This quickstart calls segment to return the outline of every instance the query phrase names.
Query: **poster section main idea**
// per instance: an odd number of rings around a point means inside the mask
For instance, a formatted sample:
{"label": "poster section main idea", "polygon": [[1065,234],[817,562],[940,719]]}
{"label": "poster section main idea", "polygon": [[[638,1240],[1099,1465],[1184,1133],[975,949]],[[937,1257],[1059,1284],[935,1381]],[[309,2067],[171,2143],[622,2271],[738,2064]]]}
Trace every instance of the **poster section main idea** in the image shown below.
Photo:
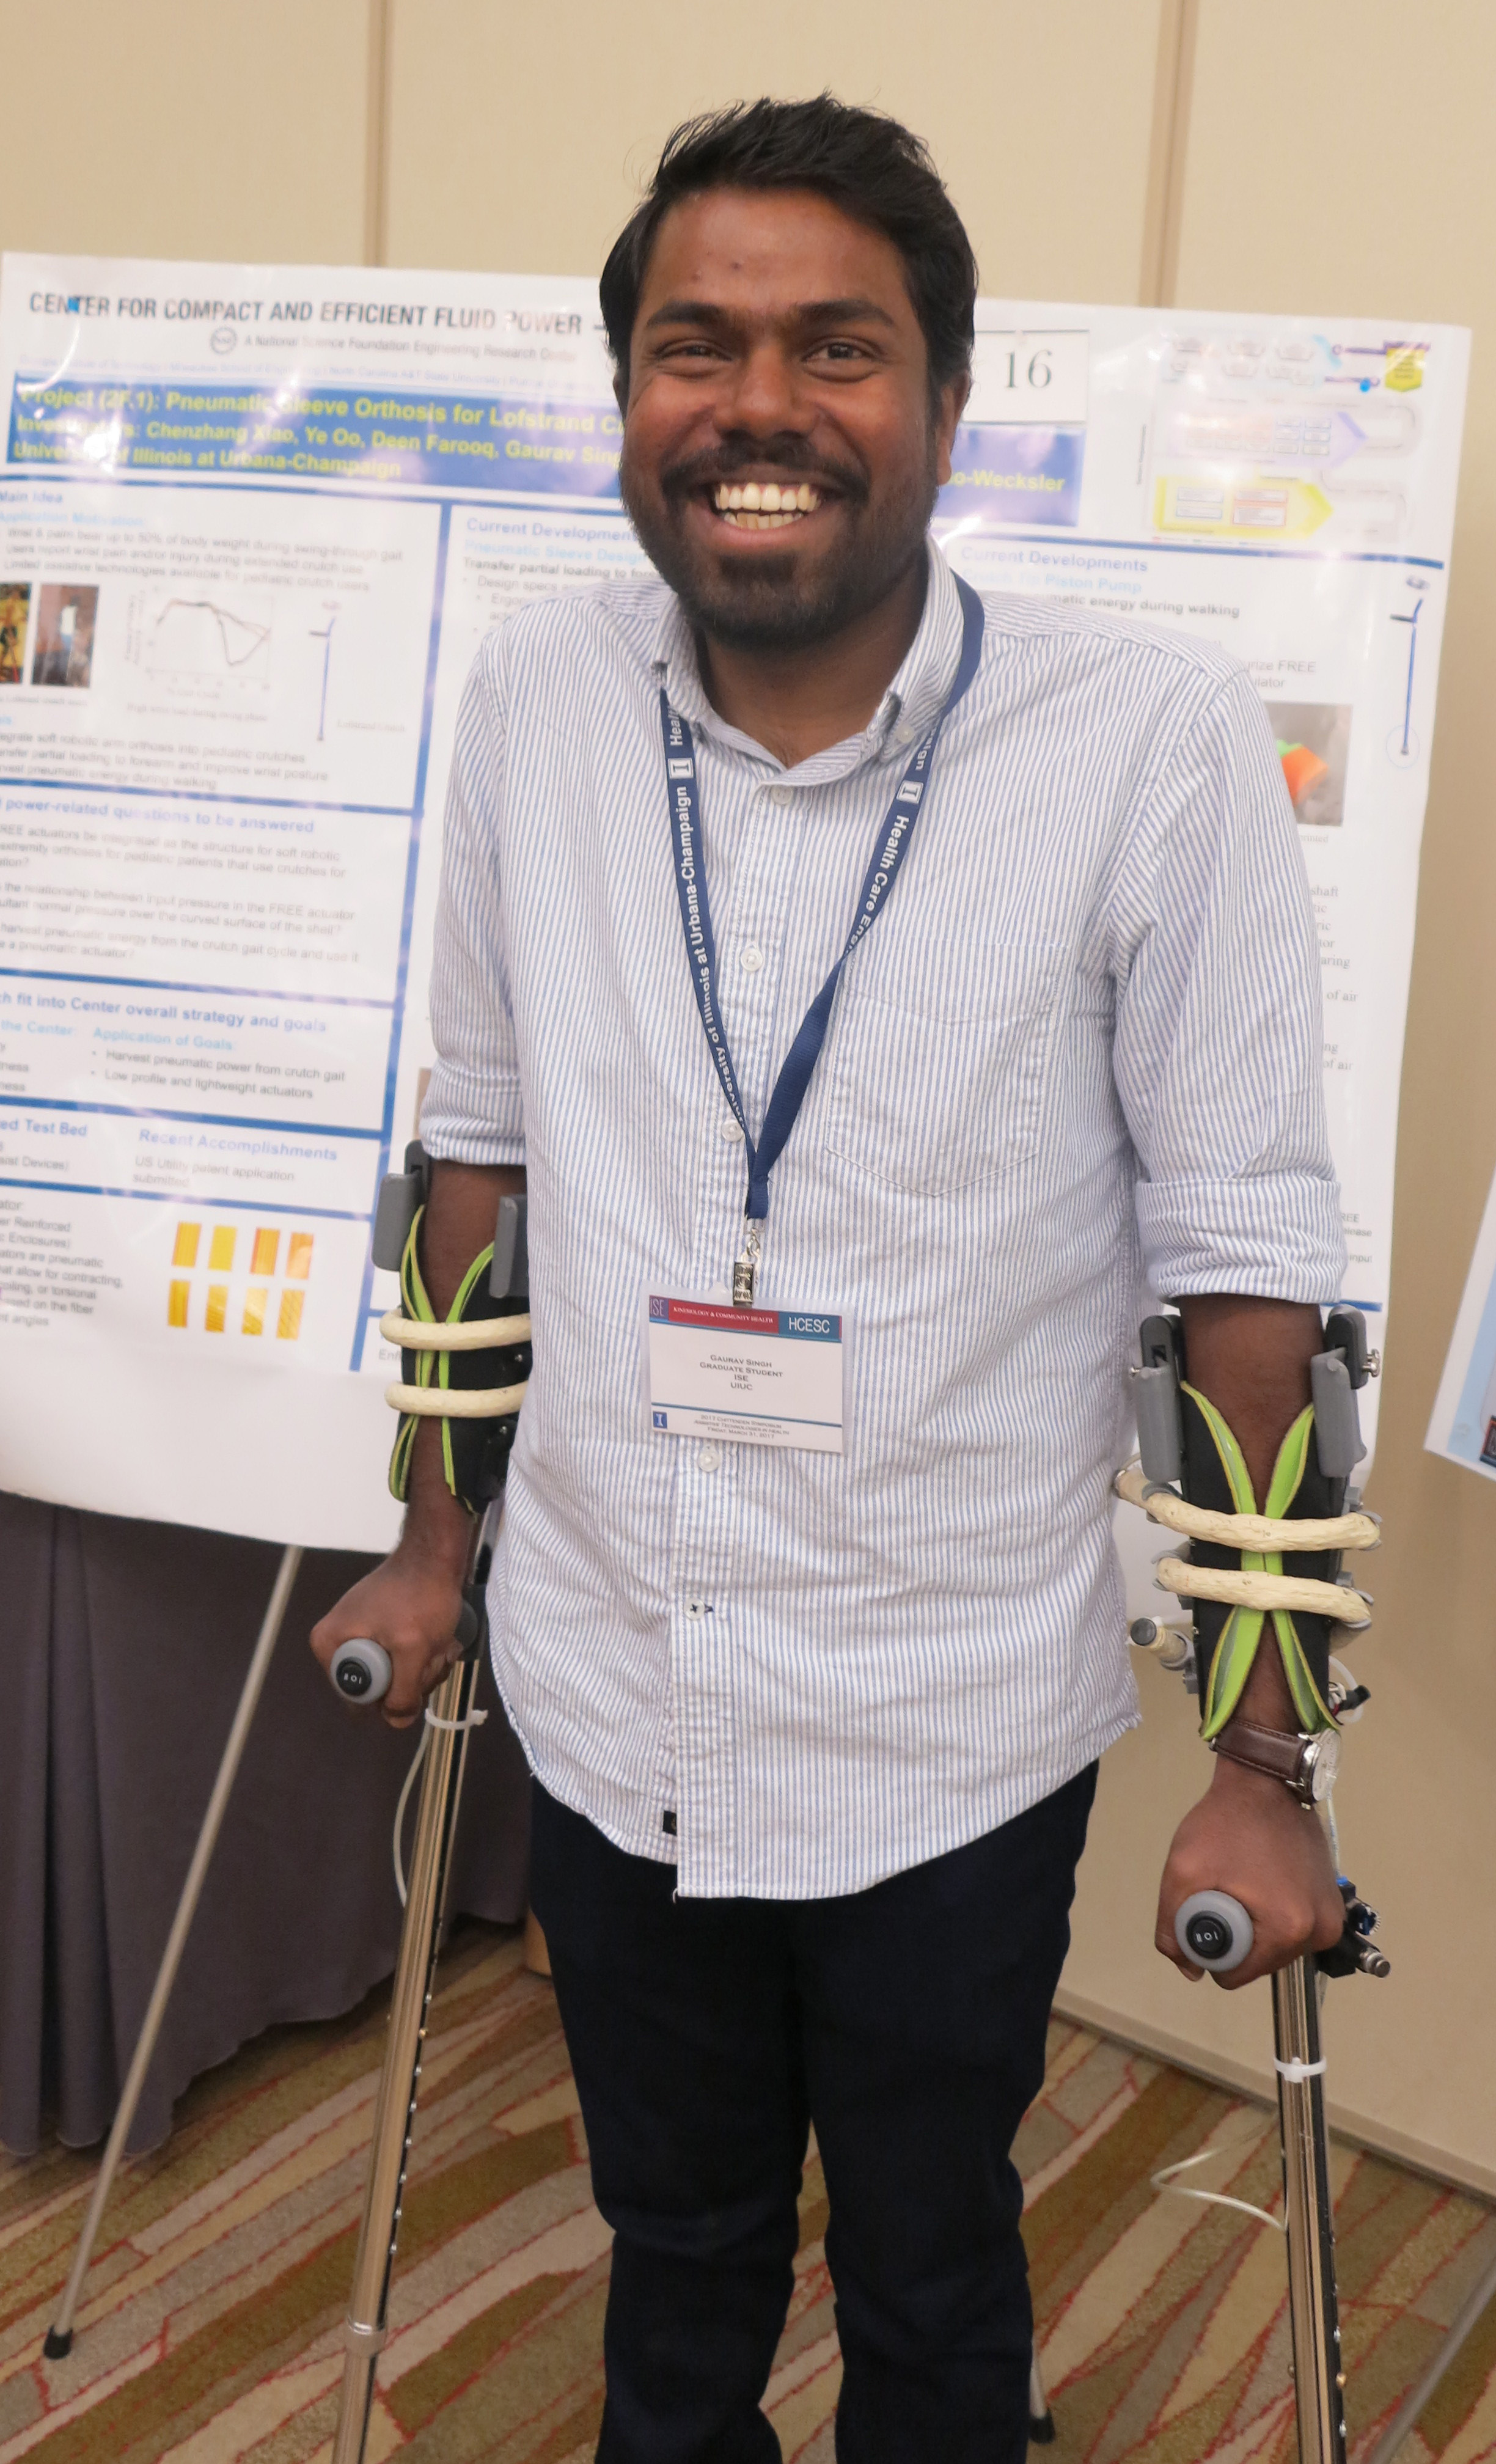
{"label": "poster section main idea", "polygon": [[[590,281],[7,257],[0,291],[5,460],[0,475],[0,1353],[13,1403],[0,1483],[79,1504],[328,1545],[385,1547],[395,1524],[383,1485],[395,1356],[378,1331],[396,1291],[368,1257],[378,1180],[414,1130],[431,1056],[428,991],[448,770],[460,691],[483,635],[530,598],[609,584],[647,570],[617,494],[622,424]],[[974,389],[934,524],[955,566],[987,593],[1017,592],[1221,642],[1261,691],[1314,890],[1326,982],[1326,1082],[1353,1262],[1348,1293],[1379,1324],[1387,1297],[1397,1089],[1466,369],[1466,336],[1450,328],[1214,318],[988,300],[979,304]]]}

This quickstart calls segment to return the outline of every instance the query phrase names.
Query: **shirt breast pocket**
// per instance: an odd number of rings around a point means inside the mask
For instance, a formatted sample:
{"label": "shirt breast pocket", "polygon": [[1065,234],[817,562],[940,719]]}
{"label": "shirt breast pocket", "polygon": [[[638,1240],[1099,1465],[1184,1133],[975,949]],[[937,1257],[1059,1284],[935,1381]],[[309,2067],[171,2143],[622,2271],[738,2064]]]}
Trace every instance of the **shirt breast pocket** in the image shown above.
{"label": "shirt breast pocket", "polygon": [[941,1013],[884,990],[847,996],[840,1021],[825,1142],[829,1153],[875,1178],[917,1196],[945,1197],[1007,1173],[1032,1155],[1037,1145],[1065,953],[1060,945],[1038,944],[988,949],[980,985],[972,993],[970,1014]]}

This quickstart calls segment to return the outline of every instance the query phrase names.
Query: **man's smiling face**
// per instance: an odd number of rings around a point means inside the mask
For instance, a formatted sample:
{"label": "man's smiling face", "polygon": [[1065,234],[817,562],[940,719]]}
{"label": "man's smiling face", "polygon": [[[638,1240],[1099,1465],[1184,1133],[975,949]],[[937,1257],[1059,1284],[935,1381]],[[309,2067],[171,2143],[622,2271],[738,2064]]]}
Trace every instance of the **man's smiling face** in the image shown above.
{"label": "man's smiling face", "polygon": [[707,636],[742,650],[780,651],[825,641],[880,602],[919,559],[936,488],[950,475],[950,450],[966,386],[948,385],[932,405],[925,342],[894,245],[812,191],[714,188],[672,207],[659,225],[644,280],[631,340],[621,482],[625,502],[649,558]]}

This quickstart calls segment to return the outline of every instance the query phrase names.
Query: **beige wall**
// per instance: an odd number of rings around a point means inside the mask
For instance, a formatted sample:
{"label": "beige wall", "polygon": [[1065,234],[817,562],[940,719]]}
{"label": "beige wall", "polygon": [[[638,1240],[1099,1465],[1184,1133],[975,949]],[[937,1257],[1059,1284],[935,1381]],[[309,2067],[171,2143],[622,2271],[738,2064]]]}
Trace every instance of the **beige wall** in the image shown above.
{"label": "beige wall", "polygon": [[[1420,1450],[1427,1412],[1496,1149],[1496,1074],[1485,1067],[1485,957],[1496,902],[1496,835],[1487,823],[1483,704],[1496,635],[1496,418],[1482,391],[1496,312],[1488,131],[1496,116],[1496,17],[1475,0],[967,0],[919,12],[903,0],[764,0],[749,13],[659,0],[647,11],[579,0],[563,12],[475,0],[78,0],[64,13],[0,0],[0,245],[18,248],[575,271],[595,269],[669,125],[692,110],[741,92],[837,90],[896,109],[930,139],[968,218],[989,290],[1086,300],[1174,297],[1187,306],[1422,317],[1475,326],[1475,376],[1424,862],[1402,1114],[1392,1337],[1375,1500],[1388,1519],[1375,1638],[1357,1656],[1377,1701],[1354,1740],[1341,1807],[1353,1869],[1382,1904],[1394,1980],[1336,1988],[1329,2025],[1335,2103],[1355,2129],[1496,2188],[1496,2103],[1488,2085],[1496,2013],[1486,1881],[1496,1844],[1490,1765],[1496,1727],[1496,1494]],[[1266,2081],[1265,1998],[1187,1990],[1148,1949],[1152,1892],[1170,1825],[1203,1771],[1177,1687],[1145,1668],[1146,1727],[1109,1758],[1065,1990],[1082,2006],[1204,2065]]]}
{"label": "beige wall", "polygon": [[273,261],[358,262],[365,251],[371,22],[367,0],[81,0],[60,10],[0,0],[0,246],[5,249]]}
{"label": "beige wall", "polygon": [[[1394,1977],[1334,1988],[1327,2026],[1332,2101],[1351,2126],[1496,2190],[1496,1948],[1487,1879],[1496,1863],[1496,1490],[1421,1448],[1430,1408],[1496,1155],[1496,1075],[1486,1062],[1496,894],[1490,711],[1496,640],[1496,286],[1490,129],[1496,103],[1496,14],[1478,3],[1412,10],[1392,0],[1203,0],[1199,14],[1178,236],[1178,301],[1191,307],[1423,318],[1474,327],[1473,368],[1425,839],[1400,1118],[1390,1331],[1378,1460],[1369,1500],[1384,1516],[1386,1542],[1366,1576],[1378,1604],[1372,1637],[1353,1657],[1375,1700],[1349,1744],[1339,1805],[1348,1865],[1381,1909]],[[1089,1860],[1068,1990],[1154,2042],[1180,2036],[1205,2060],[1226,2057],[1263,2076],[1265,2014],[1210,1988],[1181,1991],[1164,1966],[1135,1955],[1137,1923],[1187,1777],[1179,1767],[1186,1705],[1175,1683],[1148,1668],[1141,1679],[1148,1727],[1111,1758],[1098,1821],[1111,1855]]]}
{"label": "beige wall", "polygon": [[[494,6],[494,0],[393,0],[388,127],[388,255],[391,262],[572,272],[598,268],[670,129],[685,117],[741,94],[837,92],[895,111],[933,142],[978,248],[985,287],[1041,297],[1135,297],[1155,74],[1159,0],[990,0],[954,11],[911,10],[908,0],[762,0],[748,10],[704,10],[696,0],[655,0],[645,10],[586,4],[567,11],[559,41],[552,11]],[[936,33],[942,18],[960,33],[949,48]]]}

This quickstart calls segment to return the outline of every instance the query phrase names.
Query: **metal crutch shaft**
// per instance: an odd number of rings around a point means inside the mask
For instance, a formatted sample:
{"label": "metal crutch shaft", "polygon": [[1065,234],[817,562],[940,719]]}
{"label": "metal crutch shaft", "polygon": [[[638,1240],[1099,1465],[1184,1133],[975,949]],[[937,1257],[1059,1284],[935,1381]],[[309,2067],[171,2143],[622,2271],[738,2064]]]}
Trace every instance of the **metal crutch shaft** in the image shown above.
{"label": "metal crutch shaft", "polygon": [[1300,2464],[1345,2464],[1344,2381],[1335,2274],[1333,2216],[1325,2123],[1318,2010],[1318,1974],[1313,1958],[1301,1958],[1271,1977],[1285,2189],[1290,2320]]}
{"label": "metal crutch shaft", "polygon": [[479,1675],[480,1659],[459,1661],[432,1698],[407,1903],[383,2068],[376,2102],[363,2211],[344,2337],[346,2355],[331,2464],[363,2464],[378,2356],[385,2341],[387,2301],[416,2108],[425,2039],[467,1749],[469,1718]]}
{"label": "metal crutch shaft", "polygon": [[61,2303],[45,2339],[44,2352],[47,2359],[64,2359],[71,2350],[75,2316],[108,2196],[136,2112],[189,1930],[302,1555],[300,1547],[287,1546],[282,1556],[125,2080]]}

